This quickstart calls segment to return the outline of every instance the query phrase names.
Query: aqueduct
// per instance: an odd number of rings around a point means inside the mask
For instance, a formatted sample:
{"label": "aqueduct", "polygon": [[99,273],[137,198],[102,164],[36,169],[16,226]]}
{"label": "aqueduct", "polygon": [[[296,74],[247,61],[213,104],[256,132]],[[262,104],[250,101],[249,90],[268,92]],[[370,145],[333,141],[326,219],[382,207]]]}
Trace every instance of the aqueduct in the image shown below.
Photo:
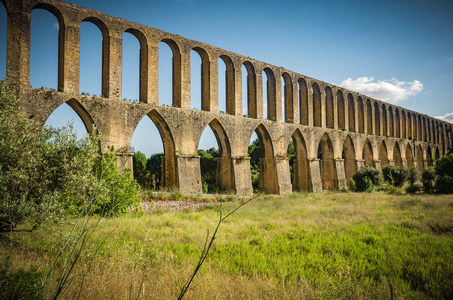
{"label": "aqueduct", "polygon": [[[452,146],[452,124],[287,70],[215,47],[88,9],[56,0],[0,0],[7,10],[7,79],[21,90],[20,112],[43,123],[61,103],[68,103],[81,118],[90,133],[94,125],[104,136],[103,147],[112,146],[127,165],[132,166],[129,149],[133,133],[139,121],[147,115],[157,125],[164,146],[163,169],[163,185],[168,188],[176,187],[185,192],[201,193],[200,162],[197,151],[199,139],[206,126],[210,126],[216,136],[221,155],[218,161],[218,181],[222,187],[240,195],[252,195],[250,161],[247,154],[251,134],[256,132],[264,149],[260,167],[260,189],[268,193],[285,194],[294,191],[315,191],[346,187],[349,180],[359,167],[365,164],[380,168],[388,164],[422,168],[441,156]],[[30,75],[31,11],[36,8],[45,9],[57,18],[59,25],[58,58],[58,91],[30,88]],[[80,60],[80,22],[91,22],[99,28],[102,34],[102,95],[98,97],[81,95],[79,90]],[[122,35],[125,31],[133,34],[140,42],[140,98],[138,103],[122,101]],[[173,53],[172,68],[172,107],[159,105],[158,93],[159,47],[160,42],[166,43]],[[193,49],[201,56],[201,79],[202,101],[201,110],[191,110],[190,53]],[[226,68],[226,102],[226,113],[219,113],[219,92],[218,61],[224,61]],[[294,176],[291,180],[287,148],[291,138],[295,145]],[[242,100],[242,75],[247,77],[247,98]],[[263,93],[267,94],[267,116],[263,116]],[[247,108],[247,114],[242,114],[243,100]],[[267,78],[267,84],[263,85],[263,77]],[[243,65],[247,73],[241,72]]]}

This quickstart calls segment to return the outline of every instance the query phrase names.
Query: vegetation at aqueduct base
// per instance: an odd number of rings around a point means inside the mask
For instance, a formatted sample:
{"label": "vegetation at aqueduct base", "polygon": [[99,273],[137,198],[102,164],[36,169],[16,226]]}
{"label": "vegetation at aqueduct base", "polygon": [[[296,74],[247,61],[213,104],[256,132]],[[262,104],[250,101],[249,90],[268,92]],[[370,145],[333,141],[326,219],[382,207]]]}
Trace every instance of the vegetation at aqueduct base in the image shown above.
{"label": "vegetation at aqueduct base", "polygon": [[[243,207],[223,223],[208,257],[187,295],[191,299],[233,298],[238,299],[357,299],[372,298],[397,299],[424,298],[451,299],[453,295],[453,255],[453,199],[446,195],[388,195],[382,192],[365,193],[324,192],[286,196],[269,196],[258,198]],[[98,249],[95,244],[100,233],[96,233],[89,239],[87,251],[83,253],[82,262],[97,254],[85,281],[82,298],[109,299],[124,299],[139,294],[142,299],[176,298],[184,282],[189,276],[197,262],[205,241],[207,229],[213,230],[218,222],[220,205],[212,205],[200,210],[189,210],[180,212],[158,211],[151,215],[128,215],[107,220],[104,230],[106,238]],[[16,280],[39,280],[48,259],[56,254],[73,221],[69,220],[60,227],[44,226],[34,232],[15,233],[0,243],[0,261],[4,262],[10,257],[10,271]],[[72,285],[67,289],[65,299],[76,299],[83,277],[81,273],[86,264],[75,266]],[[222,210],[228,211],[235,207],[235,203],[223,205]]]}
{"label": "vegetation at aqueduct base", "polygon": [[[176,298],[186,280],[191,274],[205,245],[207,229],[213,230],[218,223],[220,211],[228,212],[238,205],[236,197],[229,197],[229,203],[213,204],[201,209],[176,212],[157,210],[149,216],[138,208],[130,213],[127,208],[138,204],[138,186],[129,173],[118,175],[114,156],[100,155],[97,146],[100,137],[94,135],[78,142],[70,130],[41,129],[39,125],[22,117],[15,112],[16,91],[2,82],[0,86],[0,154],[0,174],[2,181],[0,211],[0,298],[10,299],[51,298],[75,299],[152,298]],[[452,299],[453,295],[453,238],[453,199],[447,195],[390,195],[386,192],[359,193],[333,191],[318,193],[259,197],[243,207],[223,223],[208,258],[195,279],[187,296],[196,299],[227,298],[254,299],[258,298],[303,299],[424,298]],[[451,153],[433,174],[432,188],[438,188],[438,172],[448,172]]]}

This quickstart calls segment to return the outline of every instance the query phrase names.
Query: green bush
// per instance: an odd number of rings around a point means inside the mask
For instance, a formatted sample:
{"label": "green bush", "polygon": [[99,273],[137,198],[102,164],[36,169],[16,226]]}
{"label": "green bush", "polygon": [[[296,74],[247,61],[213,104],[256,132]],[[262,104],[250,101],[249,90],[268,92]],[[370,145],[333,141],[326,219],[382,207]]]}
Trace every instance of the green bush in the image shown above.
{"label": "green bush", "polygon": [[0,183],[0,231],[11,231],[26,220],[35,228],[45,221],[59,220],[66,212],[77,215],[80,210],[85,210],[90,206],[90,212],[111,212],[117,214],[125,211],[124,205],[139,202],[136,196],[137,186],[129,173],[119,175],[116,168],[116,158],[112,156],[101,157],[99,150],[100,135],[94,134],[78,140],[72,126],[57,129],[41,125],[18,114],[16,109],[17,99],[16,91],[2,80],[0,86],[0,154]]}
{"label": "green bush", "polygon": [[433,193],[434,191],[434,186],[436,177],[436,173],[434,168],[431,166],[429,166],[423,170],[422,175],[422,179],[423,189],[425,193]]}
{"label": "green bush", "polygon": [[369,166],[362,166],[356,174],[352,178],[355,183],[355,190],[361,192],[371,192],[376,187],[382,184],[383,179],[382,178],[382,174],[380,170],[373,168]]}
{"label": "green bush", "polygon": [[429,194],[434,192],[434,184],[436,181],[436,172],[433,167],[429,166],[425,168],[422,173],[422,178],[423,188],[424,192]]}
{"label": "green bush", "polygon": [[408,179],[408,170],[405,168],[398,167],[393,165],[386,165],[382,170],[384,178],[385,181],[391,185],[395,186],[396,187],[402,187],[404,184]]}
{"label": "green bush", "polygon": [[435,167],[435,171],[437,176],[436,185],[436,189],[438,193],[449,194],[453,193],[453,153],[449,153],[436,161]]}
{"label": "green bush", "polygon": [[407,179],[410,183],[411,186],[415,186],[414,185],[417,181],[421,179],[421,175],[420,171],[416,168],[414,167],[412,167],[408,169],[408,179]]}

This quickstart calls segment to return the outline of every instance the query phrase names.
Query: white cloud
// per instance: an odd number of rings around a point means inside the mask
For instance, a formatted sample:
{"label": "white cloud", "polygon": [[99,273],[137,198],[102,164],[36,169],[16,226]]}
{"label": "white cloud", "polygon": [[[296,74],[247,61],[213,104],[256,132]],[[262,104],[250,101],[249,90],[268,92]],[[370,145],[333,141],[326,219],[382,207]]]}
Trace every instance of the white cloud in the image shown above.
{"label": "white cloud", "polygon": [[57,22],[55,23],[54,24],[54,28],[58,30],[59,28],[59,23]]}
{"label": "white cloud", "polygon": [[410,82],[399,81],[394,78],[390,80],[376,80],[372,77],[360,77],[355,80],[349,78],[343,81],[340,86],[369,96],[381,100],[387,101],[392,103],[396,103],[406,99],[410,96],[417,94],[423,90],[423,84],[417,80]]}
{"label": "white cloud", "polygon": [[435,118],[446,121],[452,123],[453,123],[453,112],[449,112],[451,113],[448,113],[442,116],[436,116]]}

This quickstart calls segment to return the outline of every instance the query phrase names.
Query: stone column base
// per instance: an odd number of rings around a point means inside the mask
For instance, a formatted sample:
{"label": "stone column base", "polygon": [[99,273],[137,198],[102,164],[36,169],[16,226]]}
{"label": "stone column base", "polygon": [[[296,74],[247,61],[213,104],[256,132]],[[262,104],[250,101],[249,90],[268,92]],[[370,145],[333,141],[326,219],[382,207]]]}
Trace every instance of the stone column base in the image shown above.
{"label": "stone column base", "polygon": [[309,167],[311,176],[310,187],[311,191],[314,192],[319,192],[323,190],[322,187],[322,183],[320,169],[320,160],[318,159],[309,159]]}
{"label": "stone column base", "polygon": [[176,156],[176,170],[177,186],[180,191],[184,193],[201,193],[202,191],[201,177],[200,162],[200,156]]}

